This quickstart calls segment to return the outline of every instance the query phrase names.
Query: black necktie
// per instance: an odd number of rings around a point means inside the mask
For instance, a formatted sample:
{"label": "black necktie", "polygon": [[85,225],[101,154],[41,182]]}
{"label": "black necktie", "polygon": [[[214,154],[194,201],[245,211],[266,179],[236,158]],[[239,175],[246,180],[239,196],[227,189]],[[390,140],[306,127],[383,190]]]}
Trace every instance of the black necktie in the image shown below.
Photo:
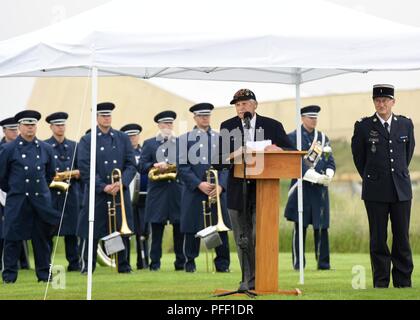
{"label": "black necktie", "polygon": [[385,122],[384,125],[386,132],[388,138],[390,133],[389,130],[389,123],[387,122]]}

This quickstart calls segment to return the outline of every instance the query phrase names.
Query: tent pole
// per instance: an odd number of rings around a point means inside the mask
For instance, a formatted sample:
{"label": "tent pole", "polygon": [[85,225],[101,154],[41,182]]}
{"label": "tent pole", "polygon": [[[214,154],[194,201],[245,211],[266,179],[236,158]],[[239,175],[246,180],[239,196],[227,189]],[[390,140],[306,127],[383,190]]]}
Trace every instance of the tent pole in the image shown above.
{"label": "tent pole", "polygon": [[88,264],[87,287],[87,300],[91,300],[92,296],[92,276],[93,244],[94,221],[95,199],[95,188],[96,166],[96,124],[97,102],[97,93],[98,69],[93,66],[91,79],[92,83],[91,94],[92,98],[91,117],[91,136],[90,159],[90,176],[89,199],[89,222],[88,245]]}
{"label": "tent pole", "polygon": [[[304,267],[303,236],[303,202],[302,183],[302,179],[298,179],[298,184],[297,188],[298,196],[298,219],[299,241],[299,270],[300,278],[299,283],[304,285]],[[300,69],[298,69],[296,76],[296,117],[297,139],[297,148],[300,152],[302,148],[301,129],[301,118],[300,113],[301,103],[300,88],[301,80]],[[302,176],[302,163],[300,170]]]}

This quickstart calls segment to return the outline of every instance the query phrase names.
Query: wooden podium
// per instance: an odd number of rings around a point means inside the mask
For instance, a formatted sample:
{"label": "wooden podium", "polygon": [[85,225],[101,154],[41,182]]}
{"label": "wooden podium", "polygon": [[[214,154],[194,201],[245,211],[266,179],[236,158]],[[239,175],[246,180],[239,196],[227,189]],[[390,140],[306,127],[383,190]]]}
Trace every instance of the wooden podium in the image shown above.
{"label": "wooden podium", "polygon": [[[248,179],[256,179],[256,248],[255,293],[260,294],[289,294],[296,295],[301,293],[298,289],[289,291],[279,290],[278,285],[279,222],[280,194],[280,185],[279,180],[283,178],[291,179],[301,177],[301,158],[307,152],[295,151],[255,151],[248,154],[246,159],[247,167],[246,173]],[[234,176],[238,178],[243,178],[244,167],[239,155],[235,157],[237,164],[234,165]]]}

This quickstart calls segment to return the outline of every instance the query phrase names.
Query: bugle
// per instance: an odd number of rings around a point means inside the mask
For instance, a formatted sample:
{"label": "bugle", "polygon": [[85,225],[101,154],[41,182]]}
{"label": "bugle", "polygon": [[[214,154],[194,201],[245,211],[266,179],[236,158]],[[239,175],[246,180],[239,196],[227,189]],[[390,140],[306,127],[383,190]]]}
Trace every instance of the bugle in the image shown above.
{"label": "bugle", "polygon": [[149,173],[148,174],[148,178],[152,181],[158,181],[175,180],[176,178],[177,173],[177,169],[175,164],[168,164],[168,168],[167,169],[162,171],[162,170],[156,167],[150,169]]}
{"label": "bugle", "polygon": [[80,176],[80,171],[78,170],[70,170],[72,171],[57,172],[49,186],[49,188],[56,189],[58,189],[64,192],[67,191],[70,186],[71,185],[67,182],[64,181],[68,180],[67,181],[73,178],[79,178]]}

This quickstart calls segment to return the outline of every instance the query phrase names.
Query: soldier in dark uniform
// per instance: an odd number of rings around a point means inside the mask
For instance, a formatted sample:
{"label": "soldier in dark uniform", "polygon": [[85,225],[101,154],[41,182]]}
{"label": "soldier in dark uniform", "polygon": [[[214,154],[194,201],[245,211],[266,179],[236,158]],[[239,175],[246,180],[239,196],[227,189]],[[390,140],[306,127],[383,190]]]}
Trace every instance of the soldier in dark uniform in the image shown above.
{"label": "soldier in dark uniform", "polygon": [[[10,117],[5,119],[0,122],[0,124],[3,128],[3,132],[4,136],[0,142],[0,145],[14,141],[18,135],[18,124],[16,122],[14,117]],[[21,252],[18,263],[18,267],[21,269],[30,269],[30,265],[28,245],[26,240],[22,240],[22,247],[20,251]],[[0,190],[0,257],[2,256],[3,248],[2,227],[3,213],[4,205],[6,197],[6,193]],[[0,264],[0,270],[3,268]]]}
{"label": "soldier in dark uniform", "polygon": [[[207,201],[209,196],[214,197],[218,191],[220,198],[223,220],[226,226],[230,228],[230,221],[228,215],[226,204],[226,193],[227,185],[228,171],[218,171],[218,181],[219,185],[217,187],[207,181],[206,171],[210,169],[213,163],[218,162],[219,148],[219,134],[211,129],[210,124],[210,116],[214,106],[209,103],[200,103],[193,106],[189,109],[194,115],[196,125],[193,130],[180,137],[180,154],[178,168],[178,175],[183,183],[183,187],[181,201],[181,231],[184,235],[184,252],[186,259],[185,272],[195,272],[196,268],[195,259],[199,255],[200,243],[200,238],[195,236],[196,233],[204,228],[203,201]],[[222,241],[221,245],[215,248],[216,256],[214,261],[216,272],[229,272],[230,260],[228,237],[227,231],[223,231],[218,233]],[[214,226],[218,223],[217,215],[217,209],[216,205],[212,205],[212,222]]]}
{"label": "soldier in dark uniform", "polygon": [[[409,227],[412,193],[411,182],[408,167],[413,155],[415,144],[413,122],[408,118],[401,115],[393,115],[392,110],[395,103],[394,94],[394,86],[381,84],[373,86],[373,101],[376,111],[374,115],[362,119],[355,123],[351,146],[355,165],[362,179],[362,197],[364,201],[368,216],[370,236],[370,251],[374,288],[387,288],[389,284],[392,264],[392,274],[393,286],[398,288],[411,287],[411,276],[413,269],[413,262],[409,239]],[[392,248],[390,253],[387,243],[387,226],[390,217],[393,236]]]}
{"label": "soldier in dark uniform", "polygon": [[[182,186],[178,178],[174,179],[166,174],[160,176],[166,179],[149,179],[147,192],[146,205],[146,223],[151,223],[152,240],[150,254],[151,261],[149,267],[150,271],[155,271],[159,270],[161,265],[160,261],[162,254],[162,241],[165,224],[171,223],[173,227],[173,232],[174,250],[176,258],[174,265],[176,270],[184,270],[185,259],[182,248],[183,242],[183,237],[180,231],[180,202]],[[170,164],[177,164],[177,138],[172,134],[173,122],[176,118],[176,113],[172,111],[164,111],[154,116],[154,121],[158,124],[159,134],[155,137],[144,141],[142,153],[140,159],[140,168],[142,174],[148,173],[151,169],[156,168],[158,172],[164,174]]]}
{"label": "soldier in dark uniform", "polygon": [[[66,191],[58,189],[51,189],[52,202],[55,209],[62,212],[64,207],[64,213],[59,232],[59,236],[64,236],[66,258],[69,264],[67,268],[68,271],[80,271],[78,248],[78,240],[76,235],[77,221],[80,209],[79,204],[79,182],[80,174],[77,174],[64,182],[70,184],[66,197]],[[76,148],[76,142],[69,140],[65,137],[66,121],[68,118],[68,114],[64,112],[57,112],[50,115],[46,118],[46,122],[50,124],[53,136],[44,142],[51,145],[54,151],[54,157],[56,160],[56,172],[64,172],[77,169]]]}
{"label": "soldier in dark uniform", "polygon": [[38,111],[26,110],[16,114],[15,119],[19,124],[20,135],[13,142],[5,144],[0,147],[0,187],[7,192],[7,199],[4,212],[4,248],[3,259],[4,267],[2,275],[4,283],[12,283],[16,281],[18,273],[18,268],[17,264],[20,253],[21,241],[31,239],[35,258],[35,268],[38,281],[48,281],[49,276],[51,249],[48,240],[60,220],[60,213],[52,207],[49,185],[55,174],[55,162],[52,147],[36,138],[36,125],[41,116]]}
{"label": "soldier in dark uniform", "polygon": [[[256,114],[257,103],[255,95],[250,89],[241,89],[235,93],[231,103],[235,105],[237,116],[227,120],[222,123],[220,129],[220,133],[223,143],[222,148],[223,160],[227,158],[225,150],[232,152],[238,150],[242,145],[242,141],[256,141],[271,140],[273,145],[266,147],[266,150],[285,148],[294,149],[281,123],[273,119]],[[231,166],[228,182],[227,193],[227,205],[231,221],[244,280],[240,285],[239,290],[246,290],[255,289],[255,243],[256,211],[256,184],[255,180],[247,180],[247,207],[243,209],[243,190],[242,179],[234,178],[233,173],[233,166]],[[247,112],[251,113],[250,126],[244,129],[247,125],[243,115]]]}
{"label": "soldier in dark uniform", "polygon": [[[110,102],[104,102],[97,105],[97,121],[98,125],[95,131],[97,136],[96,159],[95,207],[95,216],[93,242],[93,271],[96,265],[97,247],[100,239],[109,235],[108,210],[107,201],[113,201],[112,195],[116,195],[116,202],[120,203],[120,182],[111,182],[113,169],[120,169],[122,174],[121,181],[123,185],[123,198],[125,206],[127,223],[130,229],[134,231],[133,218],[130,203],[129,185],[133,179],[136,171],[135,166],[134,152],[129,139],[127,135],[111,127],[112,118],[111,114],[116,105]],[[81,270],[82,274],[87,273],[88,265],[88,232],[89,198],[90,156],[90,148],[92,131],[81,138],[78,148],[78,165],[82,181],[84,185],[84,204],[78,220],[77,235],[82,238],[81,251],[81,259],[82,263]],[[132,269],[128,261],[129,238],[125,235],[123,239],[126,250],[118,252],[118,273],[131,273]],[[117,205],[117,230],[120,230],[122,218],[121,211],[121,207]]]}
{"label": "soldier in dark uniform", "polygon": [[[0,142],[0,146],[5,143],[11,142],[11,141],[15,140],[18,134],[18,125],[13,117],[2,120],[0,123],[0,126],[2,126],[4,135]],[[0,189],[0,257],[2,257],[3,249],[3,211],[6,199],[6,193]],[[2,265],[0,265],[0,270],[2,270]]]}
{"label": "soldier in dark uniform", "polygon": [[[330,151],[331,149],[328,137],[323,133],[316,129],[318,115],[321,109],[319,106],[312,105],[301,108],[301,114],[302,124],[301,128],[302,144],[302,151],[308,151],[308,155],[302,163],[303,187],[303,229],[304,249],[305,247],[306,231],[309,224],[312,224],[314,229],[314,243],[317,266],[318,270],[326,270],[330,269],[330,259],[328,234],[329,222],[329,203],[328,186],[334,175],[335,169],[335,161]],[[294,222],[294,229],[292,239],[292,244],[293,266],[295,270],[299,270],[299,236],[297,186],[297,180],[293,179],[291,183],[291,187],[287,204],[285,210],[285,217],[289,220]],[[293,144],[297,147],[297,132],[296,130],[288,135]]]}
{"label": "soldier in dark uniform", "polygon": [[137,256],[137,269],[143,269],[148,268],[149,262],[149,249],[148,242],[150,225],[145,222],[145,208],[147,189],[148,177],[147,173],[141,174],[139,166],[142,148],[139,142],[140,134],[142,131],[142,127],[137,124],[128,124],[119,129],[128,135],[134,150],[135,159],[138,172],[130,185],[130,191],[132,196],[133,214],[135,233]]}

